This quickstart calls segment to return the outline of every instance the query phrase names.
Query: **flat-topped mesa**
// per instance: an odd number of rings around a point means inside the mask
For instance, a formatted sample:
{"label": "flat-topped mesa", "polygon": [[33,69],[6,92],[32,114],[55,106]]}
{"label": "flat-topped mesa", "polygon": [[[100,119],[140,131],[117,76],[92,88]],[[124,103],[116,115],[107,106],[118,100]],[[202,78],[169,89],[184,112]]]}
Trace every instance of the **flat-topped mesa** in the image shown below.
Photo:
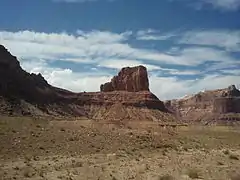
{"label": "flat-topped mesa", "polygon": [[175,100],[165,102],[165,106],[171,111],[175,113],[179,118],[185,121],[192,122],[197,121],[208,122],[212,123],[216,120],[225,120],[229,119],[227,116],[238,117],[234,119],[240,121],[240,91],[234,86],[236,85],[232,85],[227,88],[214,90],[203,91],[186,98]]}
{"label": "flat-topped mesa", "polygon": [[131,67],[126,67],[122,69],[121,70],[116,77],[115,75],[110,82],[103,84],[102,84],[100,88],[101,92],[123,91],[134,92],[145,91],[149,91],[149,84],[148,75],[146,67],[139,65],[141,66]]}

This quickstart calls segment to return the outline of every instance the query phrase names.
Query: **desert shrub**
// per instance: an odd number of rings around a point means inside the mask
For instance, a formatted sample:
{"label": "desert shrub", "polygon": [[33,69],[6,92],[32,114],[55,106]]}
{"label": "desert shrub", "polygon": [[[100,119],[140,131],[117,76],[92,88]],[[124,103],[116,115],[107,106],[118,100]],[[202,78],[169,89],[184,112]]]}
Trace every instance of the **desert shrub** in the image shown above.
{"label": "desert shrub", "polygon": [[218,161],[217,164],[221,166],[225,164],[224,163],[220,161]]}
{"label": "desert shrub", "polygon": [[74,168],[79,167],[83,167],[83,163],[78,161],[72,160],[72,165]]}
{"label": "desert shrub", "polygon": [[239,160],[239,157],[238,156],[234,154],[230,154],[229,157],[230,159],[235,160]]}
{"label": "desert shrub", "polygon": [[222,152],[226,155],[229,155],[230,153],[230,151],[229,150],[225,150]]}
{"label": "desert shrub", "polygon": [[42,125],[38,124],[37,123],[36,128],[41,128],[41,126]]}
{"label": "desert shrub", "polygon": [[26,164],[30,162],[31,161],[31,157],[27,155],[24,157],[24,163],[26,163]]}
{"label": "desert shrub", "polygon": [[174,180],[173,176],[167,174],[165,175],[161,176],[160,175],[159,180]]}
{"label": "desert shrub", "polygon": [[199,171],[195,169],[190,169],[188,172],[188,176],[192,179],[198,179],[200,176]]}
{"label": "desert shrub", "polygon": [[23,172],[24,177],[29,178],[33,177],[35,174],[34,170],[31,168],[25,168]]}
{"label": "desert shrub", "polygon": [[40,170],[39,175],[40,177],[44,177],[44,173],[45,174],[43,170]]}
{"label": "desert shrub", "polygon": [[118,179],[114,176],[113,175],[112,180],[116,180]]}

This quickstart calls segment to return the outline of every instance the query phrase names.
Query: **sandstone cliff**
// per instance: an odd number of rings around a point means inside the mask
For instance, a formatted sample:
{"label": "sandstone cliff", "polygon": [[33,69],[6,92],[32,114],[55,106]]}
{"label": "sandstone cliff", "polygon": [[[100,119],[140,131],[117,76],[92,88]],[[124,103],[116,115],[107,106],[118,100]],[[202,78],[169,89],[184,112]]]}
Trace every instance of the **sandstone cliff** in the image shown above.
{"label": "sandstone cliff", "polygon": [[149,84],[147,71],[146,67],[142,66],[139,66],[131,68],[129,67],[123,68],[118,74],[118,75],[113,77],[111,81],[105,84],[101,85],[100,89],[102,92],[121,91],[135,92],[144,91],[149,91]]}
{"label": "sandstone cliff", "polygon": [[209,91],[201,92],[186,98],[175,100],[166,101],[165,106],[173,113],[174,113],[179,120],[187,122],[195,122],[214,123],[218,123],[218,121],[240,121],[240,92],[233,84],[227,88]]}
{"label": "sandstone cliff", "polygon": [[17,58],[11,55],[4,46],[0,46],[0,114],[15,115],[30,115],[34,116],[38,115],[60,117],[58,116],[83,117],[99,120],[141,120],[164,121],[173,121],[174,117],[168,113],[162,101],[161,101],[149,91],[149,85],[146,67],[141,66],[130,68],[124,68],[119,72],[118,76],[115,76],[111,82],[101,86],[102,92],[90,93],[73,93],[69,91],[54,87],[48,84],[46,80],[39,74],[30,74],[26,72],[21,68]]}

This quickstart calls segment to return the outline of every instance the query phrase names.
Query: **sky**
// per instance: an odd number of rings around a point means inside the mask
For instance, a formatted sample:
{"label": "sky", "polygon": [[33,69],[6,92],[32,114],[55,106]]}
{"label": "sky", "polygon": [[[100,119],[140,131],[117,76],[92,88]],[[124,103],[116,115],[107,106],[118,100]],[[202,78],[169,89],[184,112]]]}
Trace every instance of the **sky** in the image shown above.
{"label": "sky", "polygon": [[180,98],[201,91],[228,87],[233,84],[240,88],[240,0],[20,0],[1,0],[0,13],[0,44],[4,45],[13,55],[17,56],[23,69],[31,73],[41,73],[51,85],[77,92],[85,91],[90,92],[99,91],[101,84],[111,80],[112,76],[116,75],[122,67],[142,65],[147,66],[150,84],[150,90],[162,100]]}

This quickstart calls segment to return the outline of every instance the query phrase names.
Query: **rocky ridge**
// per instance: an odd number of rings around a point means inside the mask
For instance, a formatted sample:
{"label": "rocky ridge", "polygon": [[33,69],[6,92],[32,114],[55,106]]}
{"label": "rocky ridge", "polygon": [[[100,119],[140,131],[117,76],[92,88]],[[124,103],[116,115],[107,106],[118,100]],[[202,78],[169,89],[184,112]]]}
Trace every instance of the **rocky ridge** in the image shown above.
{"label": "rocky ridge", "polygon": [[230,123],[240,121],[240,91],[234,85],[227,87],[229,88],[201,92],[195,95],[176,100],[170,100],[163,103],[155,95],[150,92],[147,69],[142,66],[124,68],[109,82],[101,85],[100,92],[86,93],[87,92],[78,93],[74,93],[66,90],[51,86],[40,74],[37,75],[28,73],[22,69],[19,62],[15,56],[11,55],[4,46],[0,46],[0,114],[10,115],[68,117],[81,117],[98,120],[122,121],[135,120],[145,120],[167,122],[171,121],[189,123],[193,123],[198,122],[206,124],[212,124],[221,122]]}
{"label": "rocky ridge", "polygon": [[181,99],[166,101],[164,103],[165,105],[179,120],[187,122],[203,122],[207,124],[210,123],[218,123],[218,121],[232,122],[236,121],[240,121],[240,91],[233,85],[227,87],[229,88],[207,91],[201,92],[197,94]]}
{"label": "rocky ridge", "polygon": [[75,93],[62,89],[54,87],[48,84],[41,74],[29,74],[21,68],[20,64],[15,56],[11,55],[4,46],[0,46],[0,113],[9,115],[30,115],[34,116],[39,115],[56,116],[85,117],[93,119],[106,120],[143,120],[147,119],[157,121],[163,121],[174,120],[173,116],[168,113],[162,101],[161,101],[149,91],[149,85],[146,67],[141,66],[130,68],[123,68],[118,75],[113,78],[111,85],[107,84],[101,86],[102,92],[88,93]]}

